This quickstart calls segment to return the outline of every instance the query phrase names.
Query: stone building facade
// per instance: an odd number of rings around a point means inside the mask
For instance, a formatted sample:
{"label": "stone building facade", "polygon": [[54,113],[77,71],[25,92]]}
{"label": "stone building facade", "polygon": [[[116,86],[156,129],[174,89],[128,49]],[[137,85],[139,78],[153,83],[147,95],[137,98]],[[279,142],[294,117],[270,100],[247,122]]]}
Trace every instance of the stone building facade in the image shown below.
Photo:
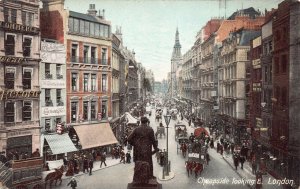
{"label": "stone building facade", "polygon": [[39,2],[34,0],[22,0],[18,1],[0,1],[0,34],[1,38],[0,49],[0,111],[0,151],[5,151],[8,158],[11,157],[13,152],[23,156],[26,155],[30,157],[32,152],[41,147],[40,146],[39,102],[40,93],[39,78],[40,52],[40,31],[39,8]]}

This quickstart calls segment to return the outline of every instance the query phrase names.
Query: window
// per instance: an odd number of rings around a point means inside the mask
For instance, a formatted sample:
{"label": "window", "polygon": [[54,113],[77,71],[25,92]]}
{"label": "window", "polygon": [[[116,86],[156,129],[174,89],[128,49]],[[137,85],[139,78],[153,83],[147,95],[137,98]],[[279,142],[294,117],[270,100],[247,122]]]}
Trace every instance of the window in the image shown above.
{"label": "window", "polygon": [[94,23],[90,23],[90,35],[93,36],[95,35],[95,26],[94,28],[95,24]]}
{"label": "window", "polygon": [[86,74],[85,72],[84,77],[84,84],[83,82],[84,86],[84,90],[85,92],[88,91],[88,84],[89,74]]}
{"label": "window", "polygon": [[77,56],[78,52],[78,45],[76,44],[72,44],[71,57],[71,62],[78,62],[78,54]]}
{"label": "window", "polygon": [[102,101],[102,108],[101,109],[102,113],[101,111],[102,116],[102,120],[103,119],[107,117],[107,101]]}
{"label": "window", "polygon": [[104,37],[108,37],[108,29],[109,27],[108,26],[104,26]]}
{"label": "window", "polygon": [[283,73],[286,73],[287,69],[287,55],[282,55],[281,58],[281,68]]}
{"label": "window", "polygon": [[91,74],[91,91],[94,91],[92,92],[96,91],[96,77],[97,79],[96,74]]}
{"label": "window", "polygon": [[91,101],[91,120],[95,120],[97,118],[96,115],[96,101]]}
{"label": "window", "polygon": [[78,89],[77,88],[78,74],[76,73],[72,73],[72,91],[77,91]]}
{"label": "window", "polygon": [[34,14],[34,13],[23,11],[22,12],[22,24],[28,26],[33,26]]}
{"label": "window", "polygon": [[78,102],[71,102],[71,122],[73,123],[77,121],[77,110]]}
{"label": "window", "polygon": [[32,38],[26,37],[25,36],[23,43],[23,56],[26,57],[30,57],[31,53],[31,48]]}
{"label": "window", "polygon": [[51,89],[45,89],[45,106],[53,106],[52,100],[51,99]]}
{"label": "window", "polygon": [[69,31],[72,32],[74,31],[74,19],[70,17],[69,16],[68,23]]}
{"label": "window", "polygon": [[91,47],[91,63],[94,64],[96,63],[96,47]]}
{"label": "window", "polygon": [[5,113],[4,120],[6,123],[13,122],[14,122],[15,116],[15,102],[6,102],[5,105],[5,110],[4,115]]}
{"label": "window", "polygon": [[100,37],[100,24],[95,24],[95,35],[96,37]]}
{"label": "window", "polygon": [[102,87],[102,91],[105,92],[107,91],[107,76],[108,75],[104,74],[102,76],[102,82],[101,83]]}
{"label": "window", "polygon": [[15,73],[15,68],[6,67],[5,72],[5,78],[4,80],[5,84],[5,88],[8,89],[14,89]]}
{"label": "window", "polygon": [[61,93],[62,89],[56,89],[56,98],[57,106],[63,106],[64,105],[62,100],[62,96]]}
{"label": "window", "polygon": [[62,121],[61,117],[59,117],[55,119],[55,123],[58,124],[62,123]]}
{"label": "window", "polygon": [[282,88],[281,97],[281,102],[282,106],[286,106],[287,104],[287,90],[284,86],[284,88]]}
{"label": "window", "polygon": [[108,49],[104,48],[102,50],[101,60],[101,64],[106,65],[107,63],[107,50]]}
{"label": "window", "polygon": [[50,70],[50,63],[45,63],[45,79],[52,79],[52,74],[49,73],[51,73]]}
{"label": "window", "polygon": [[46,131],[50,131],[51,123],[51,119],[45,119],[45,129]]}
{"label": "window", "polygon": [[31,82],[32,78],[31,77],[32,73],[32,69],[28,68],[30,69],[26,68],[23,68],[23,89],[31,89]]}
{"label": "window", "polygon": [[99,27],[100,32],[100,36],[103,37],[104,37],[104,25],[100,24],[100,29]]}
{"label": "window", "polygon": [[31,101],[23,101],[23,111],[22,113],[23,121],[27,121],[31,120],[32,103]]}
{"label": "window", "polygon": [[15,9],[6,8],[5,6],[4,11],[4,20],[5,22],[16,23],[17,17],[17,10]]}
{"label": "window", "polygon": [[86,120],[84,121],[88,120],[88,101],[84,101],[86,102],[83,102],[83,120]]}
{"label": "window", "polygon": [[73,32],[78,33],[79,33],[79,20],[74,18],[73,23],[74,23],[73,28]]}
{"label": "window", "polygon": [[63,65],[60,64],[56,64],[56,78],[59,79],[63,79],[63,76],[61,72],[63,72],[61,70],[61,66]]}
{"label": "window", "polygon": [[84,33],[85,35],[89,35],[90,22],[86,21],[84,23]]}
{"label": "window", "polygon": [[84,46],[83,58],[84,58],[83,62],[85,63],[89,63],[88,60],[89,46]]}
{"label": "window", "polygon": [[275,68],[275,74],[278,74],[279,72],[279,58],[277,57],[275,57],[274,65],[275,63],[274,67],[275,66],[274,70]]}
{"label": "window", "polygon": [[5,55],[15,55],[15,35],[9,34],[6,35],[5,46]]}
{"label": "window", "polygon": [[84,34],[84,20],[80,20],[80,34]]}

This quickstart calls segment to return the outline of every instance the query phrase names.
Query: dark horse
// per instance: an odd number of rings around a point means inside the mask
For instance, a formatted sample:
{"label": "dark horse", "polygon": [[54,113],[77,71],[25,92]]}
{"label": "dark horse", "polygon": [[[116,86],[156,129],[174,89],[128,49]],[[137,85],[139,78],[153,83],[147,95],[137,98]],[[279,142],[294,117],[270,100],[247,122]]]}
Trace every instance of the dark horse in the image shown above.
{"label": "dark horse", "polygon": [[64,170],[64,166],[62,165],[59,169],[55,169],[55,171],[48,174],[45,179],[45,189],[47,188],[47,181],[50,181],[50,189],[52,186],[53,181],[55,181],[55,187],[56,185],[58,180],[60,180],[60,186],[62,182],[62,179],[61,179],[63,175]]}

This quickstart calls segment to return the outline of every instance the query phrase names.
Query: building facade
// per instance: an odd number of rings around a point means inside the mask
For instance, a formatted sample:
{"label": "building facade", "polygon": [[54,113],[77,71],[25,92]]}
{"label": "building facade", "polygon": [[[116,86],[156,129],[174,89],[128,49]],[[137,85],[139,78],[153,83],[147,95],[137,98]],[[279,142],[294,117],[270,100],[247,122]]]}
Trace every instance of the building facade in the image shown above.
{"label": "building facade", "polygon": [[0,150],[5,151],[8,158],[12,160],[12,153],[24,156],[30,157],[35,150],[40,147],[39,101],[40,94],[39,77],[40,55],[40,31],[39,8],[39,1],[21,0],[17,2],[13,1],[0,1],[1,10],[0,17],[0,34],[1,38],[0,49],[1,49],[0,56],[0,102],[0,137]]}

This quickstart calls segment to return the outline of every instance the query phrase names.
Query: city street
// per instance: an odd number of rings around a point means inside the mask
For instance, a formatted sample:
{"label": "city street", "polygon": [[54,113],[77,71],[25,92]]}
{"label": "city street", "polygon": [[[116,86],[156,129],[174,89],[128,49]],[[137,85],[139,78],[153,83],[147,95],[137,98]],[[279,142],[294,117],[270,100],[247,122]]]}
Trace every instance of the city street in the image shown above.
{"label": "city street", "polygon": [[[159,181],[162,185],[164,189],[172,189],[176,188],[180,189],[189,188],[223,188],[249,188],[246,186],[241,184],[233,185],[232,182],[233,179],[241,179],[236,173],[222,158],[220,154],[217,154],[215,150],[208,150],[211,158],[210,164],[206,166],[200,177],[204,179],[219,179],[226,178],[229,180],[229,184],[208,184],[204,186],[195,179],[194,175],[190,175],[188,178],[185,168],[185,160],[179,152],[177,155],[177,144],[174,137],[174,129],[175,121],[171,120],[169,128],[169,159],[171,162],[171,171],[175,173],[175,177],[171,180],[167,181]],[[121,164],[104,169],[103,170],[95,171],[91,177],[88,174],[77,177],[76,178],[78,182],[78,188],[91,189],[102,188],[106,188],[117,189],[126,188],[128,183],[132,181],[134,165],[133,163],[129,164]],[[162,170],[162,169],[157,162],[155,156],[153,156],[154,171],[154,175],[158,177]],[[158,136],[159,146],[160,149],[165,149],[166,145],[166,137],[159,138]],[[155,122],[154,117],[154,109],[152,115],[150,119],[151,123],[150,124],[155,132],[157,127],[159,122]],[[62,181],[62,185],[57,187],[58,189],[63,188],[67,188],[68,179]],[[194,129],[188,126],[188,133],[190,134]],[[164,119],[163,124],[165,125]],[[185,121],[184,123],[188,125]]]}

